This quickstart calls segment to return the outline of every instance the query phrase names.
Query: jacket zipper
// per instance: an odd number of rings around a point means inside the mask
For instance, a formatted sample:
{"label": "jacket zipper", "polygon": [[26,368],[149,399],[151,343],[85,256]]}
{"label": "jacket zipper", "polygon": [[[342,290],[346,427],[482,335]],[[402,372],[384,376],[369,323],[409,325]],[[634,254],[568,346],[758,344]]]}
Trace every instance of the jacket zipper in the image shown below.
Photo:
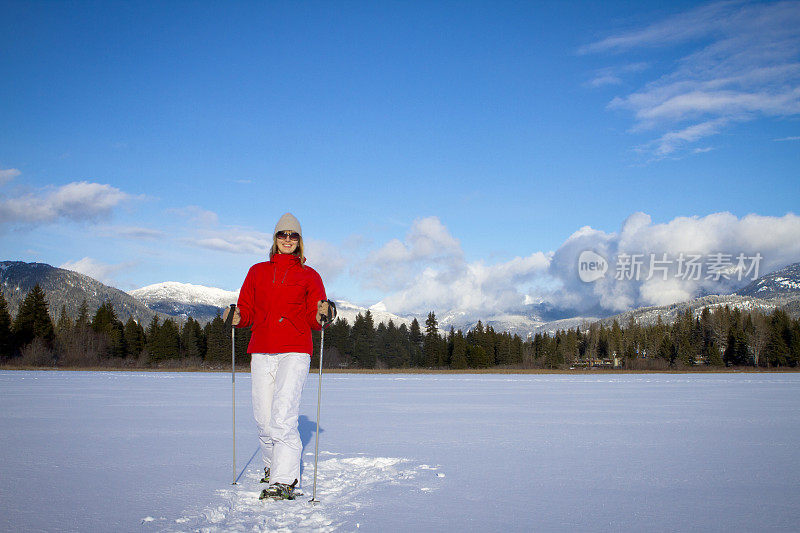
{"label": "jacket zipper", "polygon": [[[291,267],[291,265],[289,265],[286,270],[280,284],[283,285],[285,281],[285,279],[288,274],[288,272]],[[273,268],[273,283],[274,285],[276,281],[275,272],[275,268]],[[280,317],[278,321],[280,323],[283,321],[284,317]]]}

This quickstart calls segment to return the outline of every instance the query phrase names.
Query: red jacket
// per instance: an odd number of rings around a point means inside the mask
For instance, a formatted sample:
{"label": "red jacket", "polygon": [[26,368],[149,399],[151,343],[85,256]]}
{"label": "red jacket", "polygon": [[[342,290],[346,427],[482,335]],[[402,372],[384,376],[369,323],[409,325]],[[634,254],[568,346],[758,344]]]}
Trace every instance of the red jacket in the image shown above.
{"label": "red jacket", "polygon": [[311,329],[320,330],[321,326],[316,320],[318,301],[327,299],[322,281],[318,273],[310,267],[302,265],[297,256],[286,254],[275,254],[270,261],[259,263],[250,268],[240,292],[238,306],[241,318],[237,328],[252,327],[251,339],[248,348],[248,353],[282,353],[291,352],[312,353]]}

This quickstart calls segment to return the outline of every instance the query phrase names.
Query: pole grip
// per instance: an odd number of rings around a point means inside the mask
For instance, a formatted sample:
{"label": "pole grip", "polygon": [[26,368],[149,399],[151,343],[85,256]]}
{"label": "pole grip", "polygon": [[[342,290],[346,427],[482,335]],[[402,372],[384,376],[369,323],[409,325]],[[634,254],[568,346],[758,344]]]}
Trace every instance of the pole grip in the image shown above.
{"label": "pole grip", "polygon": [[233,323],[232,323],[235,310],[236,310],[237,304],[230,304],[230,308],[227,316],[224,323],[225,327],[233,327]]}

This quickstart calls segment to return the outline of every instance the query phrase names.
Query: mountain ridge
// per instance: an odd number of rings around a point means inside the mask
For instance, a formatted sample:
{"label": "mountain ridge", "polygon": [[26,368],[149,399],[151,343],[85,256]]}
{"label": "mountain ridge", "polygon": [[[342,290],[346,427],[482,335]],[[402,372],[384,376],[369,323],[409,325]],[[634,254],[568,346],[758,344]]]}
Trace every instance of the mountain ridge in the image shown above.
{"label": "mountain ridge", "polygon": [[123,291],[104,284],[88,276],[70,270],[58,268],[45,263],[27,263],[19,261],[2,261],[0,265],[0,287],[8,305],[9,312],[14,318],[21,303],[29,291],[37,284],[43,289],[47,299],[50,313],[54,320],[58,319],[63,306],[71,319],[77,317],[82,300],[86,300],[90,315],[103,303],[109,302],[113,305],[119,319],[124,322],[131,317],[143,324],[149,322],[156,313],[145,305]]}
{"label": "mountain ridge", "polygon": [[[126,292],[106,285],[88,276],[42,263],[26,263],[18,261],[0,262],[0,285],[13,315],[29,290],[38,282],[47,295],[51,314],[55,320],[63,304],[70,317],[74,318],[81,303],[85,297],[91,313],[103,302],[110,300],[122,321],[131,316],[144,324],[157,314],[163,317],[171,316],[182,322],[188,315],[201,322],[210,321],[227,306],[238,299],[238,292],[181,282],[165,282],[153,284]],[[595,321],[610,326],[616,319],[623,327],[631,320],[644,324],[654,323],[659,315],[666,324],[673,321],[677,315],[690,308],[697,315],[704,309],[727,305],[744,309],[759,309],[767,313],[777,308],[785,308],[792,316],[800,316],[800,263],[795,263],[759,278],[735,293],[726,295],[706,295],[669,305],[642,307],[606,317],[576,316],[546,320],[559,315],[558,310],[550,309],[542,302],[529,305],[516,313],[497,314],[482,318],[481,323],[499,332],[504,331],[526,338],[537,333],[552,333],[561,329],[584,328]],[[415,316],[389,313],[381,302],[366,308],[344,300],[336,300],[339,315],[352,325],[357,315],[369,310],[376,325],[392,320],[397,327],[404,323],[408,328]],[[477,320],[463,312],[455,311],[438,315],[440,333],[446,333],[452,327],[466,332],[476,326]],[[416,317],[423,329],[425,317]]]}

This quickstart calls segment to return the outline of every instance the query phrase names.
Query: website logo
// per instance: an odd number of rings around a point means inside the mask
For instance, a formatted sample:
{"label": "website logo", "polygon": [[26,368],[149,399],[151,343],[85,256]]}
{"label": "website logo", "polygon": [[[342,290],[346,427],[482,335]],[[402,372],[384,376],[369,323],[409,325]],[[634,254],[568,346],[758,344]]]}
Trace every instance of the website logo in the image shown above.
{"label": "website logo", "polygon": [[578,262],[578,274],[581,281],[589,283],[597,280],[603,277],[608,269],[608,261],[602,256],[590,250],[585,250],[579,255]]}

